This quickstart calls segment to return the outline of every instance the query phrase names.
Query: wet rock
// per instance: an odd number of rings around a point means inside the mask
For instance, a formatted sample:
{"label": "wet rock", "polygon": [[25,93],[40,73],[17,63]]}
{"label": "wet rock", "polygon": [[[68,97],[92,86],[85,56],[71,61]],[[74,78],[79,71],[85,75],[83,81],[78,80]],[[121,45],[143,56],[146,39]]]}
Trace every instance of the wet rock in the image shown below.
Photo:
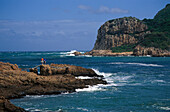
{"label": "wet rock", "polygon": [[73,53],[75,56],[78,56],[83,54],[81,53],[77,51]]}

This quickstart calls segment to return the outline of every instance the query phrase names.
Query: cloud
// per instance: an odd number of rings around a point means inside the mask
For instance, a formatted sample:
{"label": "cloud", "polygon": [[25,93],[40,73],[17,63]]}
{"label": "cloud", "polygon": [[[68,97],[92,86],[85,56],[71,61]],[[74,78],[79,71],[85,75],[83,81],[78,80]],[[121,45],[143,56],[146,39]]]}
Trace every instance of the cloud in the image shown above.
{"label": "cloud", "polygon": [[[39,21],[15,21],[9,20],[3,21],[5,20],[0,20],[0,51],[9,50],[28,50],[26,49],[33,50],[44,50],[42,49],[51,50],[56,50],[56,48],[59,50],[78,49],[92,49],[95,40],[97,35],[97,30],[102,23],[100,22],[92,21],[72,20],[59,20]],[[28,47],[23,47],[26,46]]]}
{"label": "cloud", "polygon": [[78,8],[84,10],[90,10],[91,8],[91,7],[83,5],[79,5]]}
{"label": "cloud", "polygon": [[126,10],[118,8],[110,8],[105,6],[101,6],[97,9],[94,9],[91,7],[83,5],[79,5],[78,7],[79,9],[87,11],[91,13],[100,14],[105,14],[105,13],[109,14],[122,13],[128,13],[128,10]]}
{"label": "cloud", "polygon": [[98,10],[97,12],[100,13],[128,13],[128,10],[124,10],[119,8],[109,8],[105,6],[101,6]]}

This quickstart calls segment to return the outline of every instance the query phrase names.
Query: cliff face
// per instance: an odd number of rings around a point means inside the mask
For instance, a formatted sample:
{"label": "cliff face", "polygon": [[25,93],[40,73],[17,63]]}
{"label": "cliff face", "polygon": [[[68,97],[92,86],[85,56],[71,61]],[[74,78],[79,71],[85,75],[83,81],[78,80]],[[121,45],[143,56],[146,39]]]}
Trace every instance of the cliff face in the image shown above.
{"label": "cliff face", "polygon": [[122,55],[127,55],[127,52],[133,52],[132,56],[133,55],[138,56],[144,56],[148,55],[155,56],[170,56],[170,26],[170,4],[167,4],[165,8],[159,11],[153,19],[148,19],[140,20],[136,18],[132,17],[127,17],[115,19],[108,21],[105,23],[99,28],[96,42],[92,51],[85,53],[86,54],[100,56],[105,56],[103,50],[111,50],[108,52],[112,52],[114,53],[110,53],[106,52],[106,56],[115,56],[114,52],[115,53],[125,53]]}
{"label": "cliff face", "polygon": [[98,31],[97,39],[95,44],[93,50],[109,50],[113,47],[117,47],[122,45],[131,44],[135,44],[140,40],[144,38],[145,34],[149,33],[149,31],[147,31],[148,27],[141,21],[136,18],[130,17],[123,17],[125,18],[121,18],[108,21],[101,26]]}

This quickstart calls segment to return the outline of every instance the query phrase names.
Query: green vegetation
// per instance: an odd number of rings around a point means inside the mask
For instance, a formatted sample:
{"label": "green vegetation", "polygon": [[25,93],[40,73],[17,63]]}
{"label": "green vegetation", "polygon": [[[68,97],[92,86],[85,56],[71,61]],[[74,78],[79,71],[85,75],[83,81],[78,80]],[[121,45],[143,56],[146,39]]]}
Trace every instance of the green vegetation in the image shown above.
{"label": "green vegetation", "polygon": [[[140,45],[146,47],[152,47],[159,48],[163,50],[167,50],[170,51],[170,4],[167,4],[166,7],[158,12],[153,19],[145,19],[141,20],[148,26],[148,29],[146,31],[142,31],[144,32],[148,31],[152,32],[146,35],[145,35],[144,39],[138,40],[139,42],[136,44],[123,45],[118,47],[115,47],[111,48],[112,52],[128,52],[133,51],[136,45]],[[113,32],[109,30],[107,33],[109,34],[107,35],[124,34],[123,30],[118,30],[117,32]],[[143,32],[135,32],[133,33],[129,33],[129,35],[133,36],[138,39],[141,39],[136,35],[141,33]],[[115,20],[113,20],[108,21],[111,22]],[[127,18],[126,16],[125,19],[128,19],[129,17]],[[130,18],[134,18],[132,17],[130,17]],[[112,27],[111,25],[110,27]]]}
{"label": "green vegetation", "polygon": [[151,47],[160,48],[164,50],[170,50],[170,4],[167,4],[165,8],[159,11],[154,18],[155,19],[143,19],[144,23],[148,25],[148,30],[152,31],[151,32],[151,34],[146,35],[144,39],[140,43],[140,45],[147,47]]}
{"label": "green vegetation", "polygon": [[163,49],[169,50],[170,40],[170,38],[167,36],[170,34],[166,33],[168,34],[161,32],[153,32],[150,34],[146,35],[144,40],[141,40],[143,41],[139,44],[146,47],[152,47],[159,48],[165,50]]}
{"label": "green vegetation", "polygon": [[111,48],[112,52],[120,52],[118,53],[123,52],[129,52],[133,51],[133,50],[136,45],[134,44],[127,44],[129,45],[124,45],[116,47],[113,47]]}

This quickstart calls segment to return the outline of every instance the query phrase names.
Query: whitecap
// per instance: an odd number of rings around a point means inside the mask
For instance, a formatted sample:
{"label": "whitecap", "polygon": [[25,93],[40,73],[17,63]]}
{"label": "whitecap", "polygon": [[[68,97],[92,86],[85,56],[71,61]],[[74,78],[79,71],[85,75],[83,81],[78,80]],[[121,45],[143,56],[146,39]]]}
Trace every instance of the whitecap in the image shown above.
{"label": "whitecap", "polygon": [[70,52],[67,52],[67,54],[72,54],[78,51],[74,50],[71,50]]}
{"label": "whitecap", "polygon": [[33,98],[37,98],[44,97],[44,95],[27,95],[24,97]]}
{"label": "whitecap", "polygon": [[165,110],[170,110],[170,107],[160,107],[160,109]]}
{"label": "whitecap", "polygon": [[88,109],[80,107],[78,107],[77,110],[88,111]]}
{"label": "whitecap", "polygon": [[154,64],[150,64],[140,63],[130,63],[118,62],[115,62],[111,63],[107,63],[110,64],[125,64],[134,65],[145,66],[158,67],[163,67],[163,65]]}
{"label": "whitecap", "polygon": [[162,80],[153,80],[152,83],[164,83],[166,81]]}
{"label": "whitecap", "polygon": [[76,92],[80,92],[84,91],[88,92],[99,91],[103,91],[107,90],[103,88],[102,89],[100,85],[98,85],[90,86],[89,84],[88,88],[78,89],[76,89]]}

